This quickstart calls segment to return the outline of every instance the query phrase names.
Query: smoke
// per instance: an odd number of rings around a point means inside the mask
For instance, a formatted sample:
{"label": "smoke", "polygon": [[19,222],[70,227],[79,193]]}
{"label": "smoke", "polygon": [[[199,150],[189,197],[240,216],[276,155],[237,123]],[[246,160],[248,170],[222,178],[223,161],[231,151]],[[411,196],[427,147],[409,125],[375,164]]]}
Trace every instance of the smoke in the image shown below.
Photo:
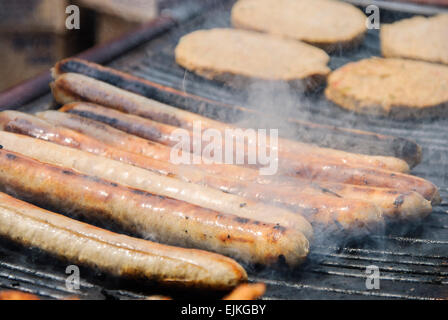
{"label": "smoke", "polygon": [[[273,120],[276,122],[274,126],[279,126],[279,129],[286,126],[287,122],[283,121],[281,124],[279,119],[297,116],[297,112],[306,108],[308,103],[303,99],[305,92],[304,87],[299,85],[294,86],[287,82],[252,81],[245,89],[247,95],[246,104],[255,109],[262,114],[253,124],[260,124],[264,126],[273,126]],[[275,115],[279,118],[277,119],[270,117],[267,115]],[[304,114],[300,118],[307,118]],[[257,121],[263,121],[260,123]]]}

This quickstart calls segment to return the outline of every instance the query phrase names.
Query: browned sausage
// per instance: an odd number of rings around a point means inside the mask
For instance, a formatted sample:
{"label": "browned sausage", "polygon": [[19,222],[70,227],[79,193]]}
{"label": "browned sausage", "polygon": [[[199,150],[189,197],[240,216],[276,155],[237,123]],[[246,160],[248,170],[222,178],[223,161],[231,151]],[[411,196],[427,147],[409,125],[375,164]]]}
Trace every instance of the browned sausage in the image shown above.
{"label": "browned sausage", "polygon": [[[178,248],[110,232],[40,208],[14,198],[0,192],[0,234],[4,237],[8,238],[23,245],[37,247],[51,254],[75,263],[97,268],[115,275],[155,280],[162,284],[203,288],[224,289],[234,287],[247,279],[246,271],[232,259],[216,254],[199,250]],[[4,151],[0,151],[0,161],[15,162],[28,161],[20,156]],[[19,297],[8,294],[9,298],[17,299]],[[16,177],[17,181],[26,177]],[[34,173],[38,180],[39,174]],[[5,298],[4,292],[0,297]]]}
{"label": "browned sausage", "polygon": [[260,297],[265,293],[266,289],[266,285],[263,283],[257,283],[255,284],[244,284],[239,286],[230,293],[230,294],[223,298],[223,300],[254,300]]}
{"label": "browned sausage", "polygon": [[36,295],[30,294],[23,292],[11,290],[6,290],[8,291],[1,291],[0,294],[0,300],[40,300]]}

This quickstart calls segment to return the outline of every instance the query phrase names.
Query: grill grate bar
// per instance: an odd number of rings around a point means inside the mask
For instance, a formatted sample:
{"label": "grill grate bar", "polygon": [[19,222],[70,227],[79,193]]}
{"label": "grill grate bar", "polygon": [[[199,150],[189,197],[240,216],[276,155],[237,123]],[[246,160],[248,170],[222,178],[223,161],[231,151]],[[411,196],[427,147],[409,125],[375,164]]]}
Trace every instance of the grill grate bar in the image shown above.
{"label": "grill grate bar", "polygon": [[[426,261],[422,261],[400,260],[396,260],[383,258],[373,257],[357,256],[345,254],[339,254],[320,252],[316,250],[312,252],[312,255],[337,258],[342,259],[358,260],[374,262],[389,263],[399,264],[414,265],[423,266],[438,267],[442,266],[438,263]],[[445,259],[448,261],[448,257],[441,257],[438,259]],[[444,267],[448,268],[448,263]]]}
{"label": "grill grate bar", "polygon": [[[64,276],[59,276],[45,272],[35,271],[32,269],[26,267],[18,266],[7,263],[0,263],[0,279],[4,279],[13,283],[3,287],[16,290],[19,289],[23,292],[22,287],[24,284],[39,288],[39,295],[45,297],[55,299],[62,299],[68,296],[77,296],[80,298],[101,298],[105,295],[112,297],[130,299],[143,299],[147,296],[138,293],[125,290],[108,290],[80,279],[80,290],[71,290],[66,287]],[[3,286],[4,282],[0,280],[0,286]],[[36,292],[30,289],[30,293],[36,293]]]}
{"label": "grill grate bar", "polygon": [[371,237],[375,239],[377,239],[384,240],[384,239],[402,242],[415,243],[435,244],[437,244],[448,245],[448,241],[442,240],[418,239],[420,238],[398,237],[400,236],[382,236],[372,235]]}
{"label": "grill grate bar", "polygon": [[[448,277],[448,272],[444,272],[440,271],[438,272],[422,270],[418,270],[407,268],[389,267],[384,265],[379,267],[380,271],[400,273],[408,274],[431,275],[442,277]],[[333,261],[324,261],[319,263],[324,266],[335,267],[341,267],[349,269],[356,269],[365,270],[366,265],[350,263],[341,263]]]}
{"label": "grill grate bar", "polygon": [[[435,215],[436,215],[440,216],[444,218],[446,218],[448,211],[446,210],[438,210],[434,211],[430,214]],[[442,206],[447,206],[447,204],[442,204]]]}
{"label": "grill grate bar", "polygon": [[[54,291],[61,293],[48,294],[48,296],[63,297],[76,294],[77,295],[83,293],[76,291],[67,289],[64,285],[57,284],[51,283],[46,282],[41,279],[37,277],[28,277],[20,276],[16,273],[13,273],[0,271],[0,278],[10,281],[14,283],[18,283],[22,285],[27,284],[41,288],[41,289]],[[14,285],[11,286],[14,287]]]}
{"label": "grill grate bar", "polygon": [[147,296],[143,295],[128,291],[124,290],[115,290],[117,291],[112,291],[114,292],[120,296],[123,297],[134,299],[139,299],[139,300],[147,298]]}
{"label": "grill grate bar", "polygon": [[46,291],[42,291],[33,287],[30,288],[21,286],[11,285],[2,282],[1,284],[0,282],[0,288],[12,290],[16,291],[17,290],[21,291],[22,292],[32,294],[40,296],[39,297],[52,299],[56,300],[60,300],[65,298],[67,297],[66,295],[62,295],[50,293]]}
{"label": "grill grate bar", "polygon": [[[430,284],[448,284],[448,281],[442,281],[438,279],[434,280],[435,279],[430,279],[418,277],[400,277],[387,275],[383,275],[383,272],[379,278],[380,280],[389,281],[397,281],[413,283]],[[345,277],[362,278],[366,278],[366,275],[363,273],[355,273],[336,271],[332,270],[320,269],[317,268],[312,271],[314,273],[318,273],[323,274],[340,276]]]}
{"label": "grill grate bar", "polygon": [[393,293],[378,292],[370,291],[353,290],[349,289],[342,289],[330,287],[325,287],[306,284],[294,283],[289,282],[281,280],[275,280],[264,278],[251,277],[253,281],[263,282],[270,285],[285,287],[291,288],[299,290],[307,289],[328,292],[350,295],[370,296],[374,297],[394,299],[424,300],[438,300],[434,298],[422,296],[416,296]]}
{"label": "grill grate bar", "polygon": [[429,259],[439,259],[443,260],[448,261],[448,256],[432,255],[427,255],[415,253],[402,252],[398,251],[392,251],[380,250],[360,248],[349,248],[331,247],[327,247],[316,245],[315,244],[314,248],[323,248],[330,249],[336,251],[341,250],[345,252],[358,254],[361,253],[371,255],[371,254],[380,255],[391,255],[401,257],[405,256],[410,257]]}
{"label": "grill grate bar", "polygon": [[[20,272],[29,275],[47,279],[57,281],[64,283],[65,283],[65,278],[63,277],[48,273],[46,273],[29,268],[22,265],[16,265],[8,263],[2,262],[0,260],[0,267],[16,272]],[[89,283],[84,281],[80,281],[80,285],[81,285],[86,288],[94,288],[95,286]]]}
{"label": "grill grate bar", "polygon": [[[435,228],[448,229],[448,225],[435,225],[429,224],[426,226],[433,228]],[[442,214],[446,214],[447,212],[445,213],[439,213]]]}

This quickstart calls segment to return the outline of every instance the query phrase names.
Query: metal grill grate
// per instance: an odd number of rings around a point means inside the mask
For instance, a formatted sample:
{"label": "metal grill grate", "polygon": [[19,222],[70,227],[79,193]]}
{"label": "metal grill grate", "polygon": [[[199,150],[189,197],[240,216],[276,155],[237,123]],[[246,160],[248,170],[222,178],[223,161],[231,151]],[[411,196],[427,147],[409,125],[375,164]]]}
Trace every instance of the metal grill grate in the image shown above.
{"label": "metal grill grate", "polygon": [[[296,271],[266,269],[249,271],[251,281],[261,281],[269,285],[265,299],[433,299],[448,298],[448,185],[448,120],[440,119],[433,120],[398,122],[388,119],[356,116],[340,109],[324,99],[321,93],[307,96],[293,92],[297,107],[290,115],[318,123],[355,128],[414,139],[423,147],[423,162],[413,170],[413,174],[429,179],[440,187],[443,204],[435,208],[431,216],[420,223],[404,228],[398,225],[389,226],[384,235],[376,235],[362,239],[347,239],[345,244],[316,243],[313,247],[307,263]],[[205,80],[181,69],[174,61],[173,50],[180,36],[196,29],[229,26],[229,10],[231,3],[227,3],[183,23],[168,33],[113,61],[111,66],[158,83],[214,100],[256,108],[251,104],[245,91],[226,87],[217,82]],[[35,257],[28,251],[10,249],[1,247],[0,252],[2,258],[0,264],[0,286],[38,293],[45,297],[56,298],[73,294],[65,288],[64,265],[48,258],[33,260],[27,256]],[[99,298],[140,298],[142,289],[137,286],[129,290],[123,282],[92,276],[82,284],[82,297]],[[378,32],[373,30],[368,32],[365,42],[360,49],[347,53],[337,53],[332,56],[330,65],[333,69],[348,62],[380,54]],[[381,290],[367,290],[365,284],[365,270],[370,265],[379,266]],[[27,110],[51,108],[51,99],[48,95],[25,106]],[[224,111],[212,116],[224,120],[240,120]],[[174,97],[170,102],[174,105],[179,103]],[[188,109],[192,106],[178,105]],[[158,293],[157,288],[149,289]]]}

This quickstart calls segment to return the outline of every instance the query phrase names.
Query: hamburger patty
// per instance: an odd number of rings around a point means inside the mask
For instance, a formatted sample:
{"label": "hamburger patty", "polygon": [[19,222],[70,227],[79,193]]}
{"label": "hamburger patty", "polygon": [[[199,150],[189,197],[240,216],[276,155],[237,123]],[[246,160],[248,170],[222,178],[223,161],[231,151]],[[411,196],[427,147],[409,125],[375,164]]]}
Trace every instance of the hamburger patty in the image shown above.
{"label": "hamburger patty", "polygon": [[390,116],[397,118],[404,118],[424,116],[443,115],[448,115],[448,67],[431,63],[404,59],[396,59],[370,58],[344,65],[330,74],[325,94],[327,98],[342,107],[360,113]]}
{"label": "hamburger patty", "polygon": [[240,0],[233,6],[231,18],[233,26],[238,28],[254,30],[278,35],[306,42],[320,47],[328,51],[338,48],[352,47],[360,43],[366,30],[366,17],[362,11],[349,4],[332,0]]}
{"label": "hamburger patty", "polygon": [[324,79],[330,70],[327,66],[329,59],[328,55],[322,50],[301,42],[255,32],[235,29],[212,29],[196,31],[182,37],[175,50],[176,62],[185,68],[207,78],[230,82],[238,85],[253,79],[258,79],[270,81],[286,81],[294,83],[304,83],[308,85],[314,81]]}
{"label": "hamburger patty", "polygon": [[401,57],[440,63],[448,64],[448,14],[443,14],[428,18],[419,16],[402,20],[392,24],[383,25],[381,29],[381,48],[383,56],[388,57]]}

